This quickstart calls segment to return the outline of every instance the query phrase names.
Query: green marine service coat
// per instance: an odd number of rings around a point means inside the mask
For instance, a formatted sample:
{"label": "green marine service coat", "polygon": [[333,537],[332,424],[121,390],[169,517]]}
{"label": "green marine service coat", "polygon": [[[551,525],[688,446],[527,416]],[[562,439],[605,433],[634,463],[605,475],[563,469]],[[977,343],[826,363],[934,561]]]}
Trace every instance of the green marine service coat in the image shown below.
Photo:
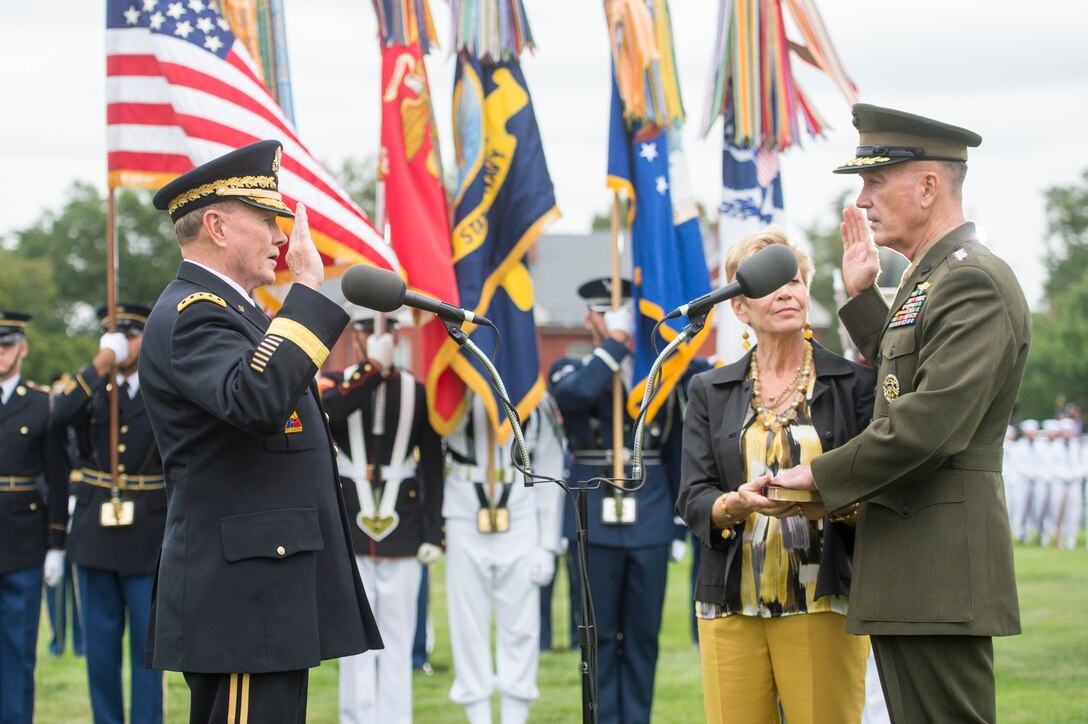
{"label": "green marine service coat", "polygon": [[979,241],[973,223],[964,223],[939,240],[904,279],[890,310],[875,287],[848,301],[839,314],[860,351],[878,366],[876,402],[873,421],[858,437],[812,461],[814,479],[830,511],[860,500],[848,621],[849,632],[886,635],[1008,635],[1020,632],[1011,540],[1001,474],[1003,440],[1024,371],[1030,339],[1030,316],[1025,297],[1010,267]]}

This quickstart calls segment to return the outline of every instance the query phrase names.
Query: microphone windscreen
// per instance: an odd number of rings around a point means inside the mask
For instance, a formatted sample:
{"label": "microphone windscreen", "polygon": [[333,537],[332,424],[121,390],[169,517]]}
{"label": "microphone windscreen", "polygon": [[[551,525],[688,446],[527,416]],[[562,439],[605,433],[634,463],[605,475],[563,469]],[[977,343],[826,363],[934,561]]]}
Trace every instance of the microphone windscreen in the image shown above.
{"label": "microphone windscreen", "polygon": [[736,279],[746,297],[753,299],[760,298],[770,294],[794,278],[798,270],[798,261],[794,252],[785,245],[774,243],[762,249],[740,263],[736,273]]}
{"label": "microphone windscreen", "polygon": [[391,312],[401,307],[405,295],[406,285],[400,276],[396,273],[366,264],[357,264],[350,267],[343,275],[341,281],[341,288],[345,298],[354,304],[381,312]]}

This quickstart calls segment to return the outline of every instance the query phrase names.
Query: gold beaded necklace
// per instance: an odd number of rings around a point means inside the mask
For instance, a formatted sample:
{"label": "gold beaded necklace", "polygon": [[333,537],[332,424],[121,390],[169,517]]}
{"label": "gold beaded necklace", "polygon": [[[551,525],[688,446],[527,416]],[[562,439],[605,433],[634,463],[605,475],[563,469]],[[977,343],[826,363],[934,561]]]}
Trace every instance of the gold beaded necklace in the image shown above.
{"label": "gold beaded necklace", "polygon": [[[758,359],[755,354],[752,358],[752,406],[756,414],[756,418],[765,429],[777,432],[797,418],[798,410],[805,399],[812,366],[812,346],[806,343],[803,361],[789,385],[777,396],[772,398],[765,403],[762,397],[761,385],[759,380]],[[790,392],[795,392],[794,400],[789,408],[780,413],[774,411],[787,397]]]}

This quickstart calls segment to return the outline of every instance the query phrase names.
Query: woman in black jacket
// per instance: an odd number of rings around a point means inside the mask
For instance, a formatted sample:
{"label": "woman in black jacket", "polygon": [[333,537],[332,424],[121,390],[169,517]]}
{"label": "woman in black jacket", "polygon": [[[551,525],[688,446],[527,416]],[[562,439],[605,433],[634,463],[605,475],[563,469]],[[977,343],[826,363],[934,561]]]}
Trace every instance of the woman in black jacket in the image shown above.
{"label": "woman in black jacket", "polygon": [[806,254],[791,243],[783,230],[772,227],[739,241],[730,251],[726,265],[727,279],[733,280],[739,262],[775,242],[789,246],[799,257],[799,275],[764,299],[735,298],[731,304],[739,319],[755,331],[759,344],[739,361],[693,378],[685,417],[682,480],[676,511],[704,544],[695,594],[703,672],[707,721],[779,722],[779,702],[789,723],[859,721],[864,702],[868,639],[845,633],[845,616],[850,582],[855,508],[829,513],[819,503],[776,502],[764,496],[764,488],[778,470],[800,465],[854,437],[871,419],[875,382],[873,371],[831,353],[811,340],[807,321],[813,264]]}

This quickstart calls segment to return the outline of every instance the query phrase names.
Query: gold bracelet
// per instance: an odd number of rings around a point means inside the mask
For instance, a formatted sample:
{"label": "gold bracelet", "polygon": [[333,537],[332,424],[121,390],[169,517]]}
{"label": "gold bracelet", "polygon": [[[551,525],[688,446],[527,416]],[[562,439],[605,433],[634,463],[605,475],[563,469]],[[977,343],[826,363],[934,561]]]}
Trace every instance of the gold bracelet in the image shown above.
{"label": "gold bracelet", "polygon": [[717,499],[721,504],[724,515],[724,520],[722,524],[723,529],[729,529],[741,522],[742,518],[736,518],[728,512],[727,504],[728,496],[731,495],[740,495],[735,491],[728,491]]}

